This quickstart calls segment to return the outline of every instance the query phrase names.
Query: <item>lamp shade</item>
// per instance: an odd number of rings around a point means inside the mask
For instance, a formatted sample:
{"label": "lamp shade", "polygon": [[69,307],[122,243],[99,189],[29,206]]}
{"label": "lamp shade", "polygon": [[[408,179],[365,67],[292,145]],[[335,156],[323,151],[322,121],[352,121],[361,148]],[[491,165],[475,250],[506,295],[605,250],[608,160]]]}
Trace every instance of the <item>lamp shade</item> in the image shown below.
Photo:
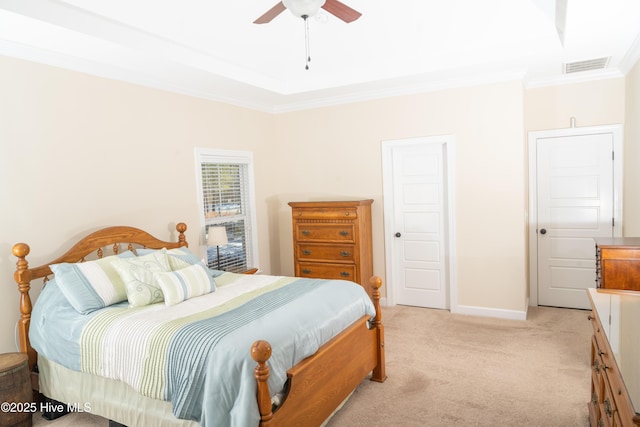
{"label": "lamp shade", "polygon": [[282,1],[285,6],[294,16],[299,17],[307,16],[308,17],[314,16],[324,4],[326,0],[284,0]]}
{"label": "lamp shade", "polygon": [[209,227],[208,232],[207,244],[210,246],[223,246],[228,244],[228,241],[226,229],[224,226],[216,226],[212,227]]}

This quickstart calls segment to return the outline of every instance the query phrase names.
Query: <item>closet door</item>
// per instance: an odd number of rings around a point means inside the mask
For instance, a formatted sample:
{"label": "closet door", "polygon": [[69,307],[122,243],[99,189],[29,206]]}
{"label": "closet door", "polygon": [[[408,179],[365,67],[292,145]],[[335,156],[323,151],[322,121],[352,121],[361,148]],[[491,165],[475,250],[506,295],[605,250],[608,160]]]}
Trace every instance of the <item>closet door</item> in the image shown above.
{"label": "closet door", "polygon": [[537,258],[537,281],[538,305],[588,309],[589,303],[585,290],[590,287],[595,287],[595,237],[613,237],[615,224],[614,137],[613,132],[590,132],[583,130],[577,134],[547,135],[535,138],[536,176],[535,183],[536,200],[535,247]]}

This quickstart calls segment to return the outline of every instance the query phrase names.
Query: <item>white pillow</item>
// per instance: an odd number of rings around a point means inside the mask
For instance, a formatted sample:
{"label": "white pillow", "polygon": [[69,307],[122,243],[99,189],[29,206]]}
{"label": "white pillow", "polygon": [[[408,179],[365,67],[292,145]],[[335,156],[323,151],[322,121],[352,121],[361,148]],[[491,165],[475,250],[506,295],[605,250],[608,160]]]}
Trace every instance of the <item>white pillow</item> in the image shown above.
{"label": "white pillow", "polygon": [[154,273],[154,278],[162,290],[164,297],[165,304],[169,306],[177,304],[191,298],[206,294],[214,291],[214,286],[209,275],[204,267],[198,264],[196,264],[182,269],[170,272],[158,272]]}
{"label": "white pillow", "polygon": [[164,297],[161,289],[154,279],[154,273],[171,271],[170,269],[165,251],[161,250],[147,255],[132,258],[113,260],[112,264],[124,282],[130,307],[139,307],[163,301]]}

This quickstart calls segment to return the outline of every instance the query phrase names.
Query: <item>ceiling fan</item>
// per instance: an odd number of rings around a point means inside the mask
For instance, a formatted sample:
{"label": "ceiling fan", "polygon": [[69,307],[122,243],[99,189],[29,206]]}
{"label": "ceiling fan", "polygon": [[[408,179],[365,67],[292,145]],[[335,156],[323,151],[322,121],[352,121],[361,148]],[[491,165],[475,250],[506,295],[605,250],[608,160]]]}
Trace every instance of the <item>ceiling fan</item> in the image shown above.
{"label": "ceiling fan", "polygon": [[337,0],[282,0],[253,22],[256,24],[265,24],[272,20],[286,9],[289,9],[294,16],[307,18],[316,14],[319,9],[321,8],[347,23],[357,20],[362,14]]}

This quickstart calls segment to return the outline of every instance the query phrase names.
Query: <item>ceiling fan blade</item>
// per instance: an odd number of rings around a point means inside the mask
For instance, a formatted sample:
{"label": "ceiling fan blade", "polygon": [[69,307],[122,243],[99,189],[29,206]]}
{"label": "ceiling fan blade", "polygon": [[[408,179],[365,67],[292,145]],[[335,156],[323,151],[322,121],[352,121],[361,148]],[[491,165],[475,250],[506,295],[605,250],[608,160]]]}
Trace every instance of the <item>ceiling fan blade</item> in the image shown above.
{"label": "ceiling fan blade", "polygon": [[274,6],[269,10],[253,22],[255,24],[263,24],[269,22],[281,13],[287,9],[281,1]]}
{"label": "ceiling fan blade", "polygon": [[362,14],[337,0],[326,0],[325,4],[321,7],[328,12],[334,15],[345,22],[349,23],[358,19]]}

